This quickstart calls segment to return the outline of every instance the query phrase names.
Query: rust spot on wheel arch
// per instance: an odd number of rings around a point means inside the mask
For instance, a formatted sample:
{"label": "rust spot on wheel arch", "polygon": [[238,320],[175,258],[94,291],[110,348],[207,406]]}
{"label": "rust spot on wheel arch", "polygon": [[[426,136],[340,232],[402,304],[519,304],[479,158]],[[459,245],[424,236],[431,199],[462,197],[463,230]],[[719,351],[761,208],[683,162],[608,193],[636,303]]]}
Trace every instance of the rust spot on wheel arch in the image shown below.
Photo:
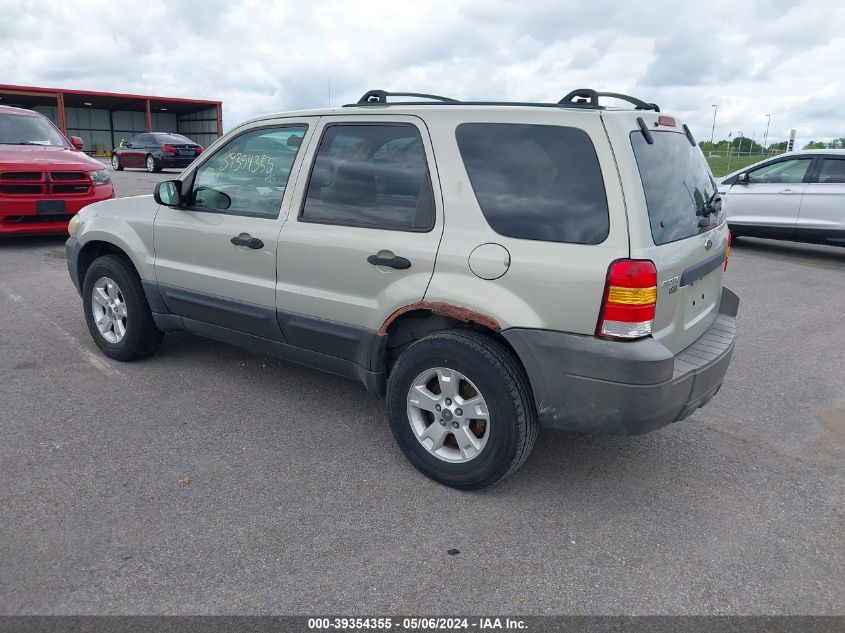
{"label": "rust spot on wheel arch", "polygon": [[474,323],[496,331],[501,329],[497,320],[487,315],[459,306],[452,305],[444,302],[428,302],[424,301],[415,304],[411,304],[398,309],[387,318],[379,329],[377,334],[382,335],[386,334],[391,324],[400,316],[409,312],[420,310],[428,310],[435,314],[452,317],[461,321]]}

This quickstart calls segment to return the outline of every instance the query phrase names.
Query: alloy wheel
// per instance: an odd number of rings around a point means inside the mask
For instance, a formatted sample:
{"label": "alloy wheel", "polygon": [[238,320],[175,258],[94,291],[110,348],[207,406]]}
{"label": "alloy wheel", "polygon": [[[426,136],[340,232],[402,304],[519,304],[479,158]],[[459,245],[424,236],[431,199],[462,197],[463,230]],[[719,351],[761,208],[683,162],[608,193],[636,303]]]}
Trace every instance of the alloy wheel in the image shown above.
{"label": "alloy wheel", "polygon": [[416,437],[429,453],[442,460],[453,463],[465,463],[475,458],[483,451],[490,435],[490,418],[486,401],[478,389],[465,375],[451,368],[437,367],[422,372],[413,380],[407,396],[407,411],[409,423]]}
{"label": "alloy wheel", "polygon": [[124,296],[118,285],[110,277],[100,277],[93,285],[92,289],[91,300],[92,315],[96,326],[103,338],[110,343],[115,344],[120,342],[125,337],[127,326],[127,308]]}

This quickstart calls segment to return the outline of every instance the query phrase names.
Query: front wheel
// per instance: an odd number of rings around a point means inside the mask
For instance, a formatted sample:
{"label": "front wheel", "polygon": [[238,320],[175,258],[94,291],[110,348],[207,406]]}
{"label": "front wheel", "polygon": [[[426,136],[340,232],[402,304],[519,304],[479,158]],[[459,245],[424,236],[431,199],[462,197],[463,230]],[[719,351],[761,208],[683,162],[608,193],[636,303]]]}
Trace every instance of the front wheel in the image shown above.
{"label": "front wheel", "polygon": [[86,272],[83,284],[83,304],[87,326],[95,343],[104,354],[116,360],[125,361],[140,359],[153,353],[164,335],[156,327],[139,278],[135,270],[126,258],[118,255],[105,255],[94,260]]}
{"label": "front wheel", "polygon": [[523,463],[533,447],[538,431],[537,416],[526,375],[513,353],[491,337],[467,330],[447,330],[426,337],[410,345],[401,355],[390,373],[387,397],[389,423],[397,443],[411,463],[425,475],[443,484],[460,489],[477,489],[490,485],[515,472]]}
{"label": "front wheel", "polygon": [[151,155],[147,155],[145,163],[146,171],[150,173],[160,172],[161,168],[155,158]]}
{"label": "front wheel", "polygon": [[118,155],[113,153],[111,159],[111,163],[113,170],[118,171],[122,171],[124,168],[120,161]]}

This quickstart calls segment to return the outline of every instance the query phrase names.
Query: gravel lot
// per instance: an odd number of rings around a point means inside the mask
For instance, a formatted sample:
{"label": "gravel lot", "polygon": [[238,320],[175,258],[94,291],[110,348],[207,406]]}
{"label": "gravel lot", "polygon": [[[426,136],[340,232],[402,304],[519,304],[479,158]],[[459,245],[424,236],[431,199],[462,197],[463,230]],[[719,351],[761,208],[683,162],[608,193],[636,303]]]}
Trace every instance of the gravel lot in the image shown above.
{"label": "gravel lot", "polygon": [[[188,335],[168,335],[157,356],[125,365],[98,354],[83,321],[81,303],[65,269],[63,237],[0,240],[0,614],[134,613],[461,614],[473,613],[576,614],[845,613],[845,250],[745,239],[736,244],[726,282],[741,296],[738,344],[725,386],[712,403],[687,420],[647,436],[615,438],[542,431],[533,455],[513,478],[481,493],[462,493],[436,485],[416,473],[393,444],[381,402],[356,383]],[[152,182],[177,176],[126,171],[114,175],[119,196],[151,192]]]}

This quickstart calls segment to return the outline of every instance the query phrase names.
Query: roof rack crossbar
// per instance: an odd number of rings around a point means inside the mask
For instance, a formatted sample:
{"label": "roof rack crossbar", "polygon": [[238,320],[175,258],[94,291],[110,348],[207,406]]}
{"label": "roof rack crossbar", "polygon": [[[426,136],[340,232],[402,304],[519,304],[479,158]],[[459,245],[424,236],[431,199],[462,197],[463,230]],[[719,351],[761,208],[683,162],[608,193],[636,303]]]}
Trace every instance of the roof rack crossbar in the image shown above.
{"label": "roof rack crossbar", "polygon": [[460,101],[450,98],[431,94],[408,92],[390,92],[382,90],[369,90],[358,100],[357,104],[387,104],[387,96],[397,96],[423,98],[443,102],[448,102],[457,103]]}
{"label": "roof rack crossbar", "polygon": [[604,97],[613,98],[625,101],[634,105],[636,110],[651,110],[656,112],[660,112],[660,108],[657,104],[645,102],[635,97],[619,93],[607,92],[600,92],[590,89],[577,89],[570,92],[557,103],[561,105],[588,105],[594,108],[599,108],[599,98]]}

